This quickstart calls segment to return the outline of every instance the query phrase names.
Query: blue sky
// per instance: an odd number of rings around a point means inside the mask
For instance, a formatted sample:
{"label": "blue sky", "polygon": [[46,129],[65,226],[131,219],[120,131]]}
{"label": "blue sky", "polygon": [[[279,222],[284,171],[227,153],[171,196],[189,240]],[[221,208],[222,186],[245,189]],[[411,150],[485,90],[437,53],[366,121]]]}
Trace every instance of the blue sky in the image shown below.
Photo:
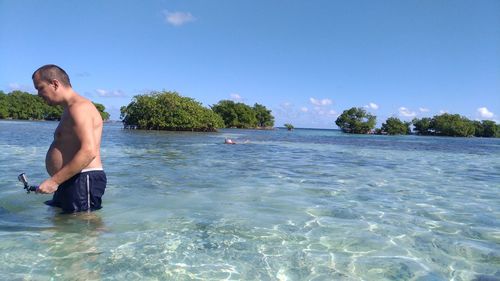
{"label": "blue sky", "polygon": [[30,74],[40,66],[50,63],[58,64],[68,72],[75,90],[93,101],[104,104],[113,119],[119,119],[119,108],[131,102],[133,96],[155,90],[170,90],[195,99],[208,107],[226,98],[250,104],[259,103],[272,110],[278,127],[287,122],[299,127],[336,128],[334,121],[342,111],[354,106],[363,107],[377,116],[379,125],[392,115],[406,120],[437,115],[443,112],[458,113],[472,119],[488,119],[500,122],[500,0],[465,1],[421,0],[340,1],[330,0],[302,1],[266,0],[126,1],[0,0],[0,90],[7,92],[18,89],[34,93]]}

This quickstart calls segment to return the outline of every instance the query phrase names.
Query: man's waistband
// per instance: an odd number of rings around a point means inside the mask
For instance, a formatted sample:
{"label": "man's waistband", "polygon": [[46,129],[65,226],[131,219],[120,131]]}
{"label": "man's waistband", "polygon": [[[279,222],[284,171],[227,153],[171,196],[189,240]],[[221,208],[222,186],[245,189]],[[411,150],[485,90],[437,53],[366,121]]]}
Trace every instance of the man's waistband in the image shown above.
{"label": "man's waistband", "polygon": [[103,168],[101,167],[98,167],[94,168],[88,168],[81,170],[81,173],[95,171],[103,171]]}

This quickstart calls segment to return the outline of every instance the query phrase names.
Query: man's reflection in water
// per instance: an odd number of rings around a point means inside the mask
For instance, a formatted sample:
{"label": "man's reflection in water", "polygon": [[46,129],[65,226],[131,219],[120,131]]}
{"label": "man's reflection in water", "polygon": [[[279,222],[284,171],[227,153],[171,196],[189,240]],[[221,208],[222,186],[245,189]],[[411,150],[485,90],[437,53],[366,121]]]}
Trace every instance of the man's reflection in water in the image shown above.
{"label": "man's reflection in water", "polygon": [[53,216],[54,230],[54,235],[45,242],[52,244],[48,248],[48,254],[53,263],[53,272],[52,276],[57,276],[66,280],[100,280],[99,269],[99,256],[103,253],[98,244],[99,238],[105,231],[105,227],[101,216],[99,212],[82,212],[73,214],[56,214]]}

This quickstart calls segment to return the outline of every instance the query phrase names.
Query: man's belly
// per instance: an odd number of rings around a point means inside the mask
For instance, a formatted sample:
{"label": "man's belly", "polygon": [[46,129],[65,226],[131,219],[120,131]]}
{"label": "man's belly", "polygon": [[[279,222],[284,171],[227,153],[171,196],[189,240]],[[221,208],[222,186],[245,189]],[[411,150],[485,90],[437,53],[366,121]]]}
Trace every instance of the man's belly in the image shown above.
{"label": "man's belly", "polygon": [[50,176],[54,175],[54,174],[62,168],[64,164],[64,159],[62,151],[57,147],[53,144],[52,144],[49,149],[46,155],[45,163],[46,165],[46,169]]}
{"label": "man's belly", "polygon": [[[78,150],[76,147],[59,147],[57,144],[53,143],[47,152],[46,157],[46,169],[50,176],[52,176],[56,173],[66,164],[74,157]],[[90,162],[85,168],[102,168],[102,164],[101,162],[99,152],[97,157]]]}

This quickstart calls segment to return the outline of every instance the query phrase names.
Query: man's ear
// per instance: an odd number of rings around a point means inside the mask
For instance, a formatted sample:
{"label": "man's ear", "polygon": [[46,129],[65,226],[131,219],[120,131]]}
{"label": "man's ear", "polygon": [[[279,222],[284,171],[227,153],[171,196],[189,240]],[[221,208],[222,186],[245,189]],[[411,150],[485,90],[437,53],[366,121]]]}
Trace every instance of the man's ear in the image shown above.
{"label": "man's ear", "polygon": [[53,90],[57,90],[60,86],[60,82],[56,79],[52,79],[51,82],[51,86],[55,89]]}

